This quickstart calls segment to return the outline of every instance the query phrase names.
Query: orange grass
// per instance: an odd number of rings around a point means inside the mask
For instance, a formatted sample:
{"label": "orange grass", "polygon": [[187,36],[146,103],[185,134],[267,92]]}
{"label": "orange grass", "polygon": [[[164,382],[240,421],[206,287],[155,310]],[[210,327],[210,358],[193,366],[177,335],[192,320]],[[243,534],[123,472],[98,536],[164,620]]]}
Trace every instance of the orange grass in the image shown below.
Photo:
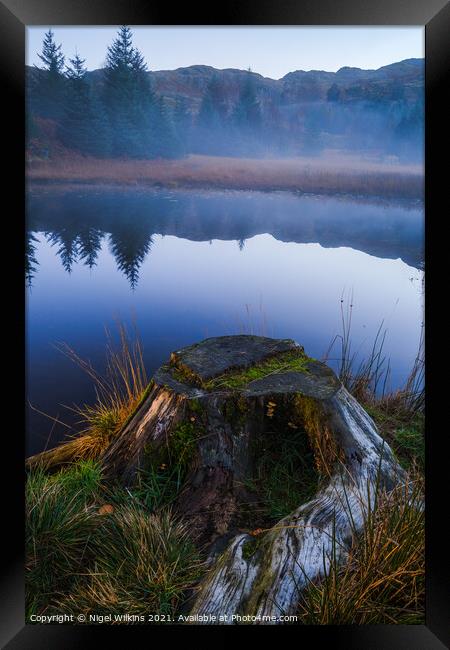
{"label": "orange grass", "polygon": [[192,155],[180,160],[148,160],[114,159],[102,160],[79,156],[69,156],[47,161],[35,160],[28,161],[27,172],[28,179],[33,182],[100,183],[130,185],[162,186],[170,188],[186,187],[255,190],[284,190],[323,194],[342,193],[356,195],[384,196],[413,199],[423,197],[423,169],[418,165],[390,165],[350,156],[327,156],[323,158],[267,159],[245,159]]}

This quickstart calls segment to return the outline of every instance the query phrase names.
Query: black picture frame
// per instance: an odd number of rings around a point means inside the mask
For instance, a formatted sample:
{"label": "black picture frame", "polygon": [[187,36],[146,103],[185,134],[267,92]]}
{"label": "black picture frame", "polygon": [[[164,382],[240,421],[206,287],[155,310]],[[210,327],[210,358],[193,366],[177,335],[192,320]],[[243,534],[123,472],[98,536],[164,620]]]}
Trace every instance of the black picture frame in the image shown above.
{"label": "black picture frame", "polygon": [[[90,0],[3,0],[0,4],[1,89],[8,88],[1,101],[6,112],[2,122],[5,189],[3,194],[11,200],[9,209],[4,211],[4,225],[15,229],[8,237],[8,250],[16,261],[16,269],[4,284],[4,304],[8,306],[7,383],[3,393],[6,411],[13,414],[12,425],[4,425],[2,476],[7,479],[3,491],[3,541],[0,611],[0,643],[9,650],[94,647],[112,632],[116,642],[123,643],[122,637],[125,633],[130,647],[137,647],[139,635],[146,643],[156,640],[155,633],[165,643],[192,643],[192,634],[214,634],[216,640],[229,644],[237,634],[257,639],[262,627],[151,627],[135,627],[24,625],[24,495],[23,491],[24,429],[24,362],[25,306],[23,297],[24,221],[24,106],[25,26],[34,25],[322,25],[425,25],[426,89],[426,181],[425,187],[427,294],[426,300],[427,398],[426,474],[427,568],[426,626],[373,626],[263,627],[265,640],[275,633],[277,640],[286,633],[293,634],[300,644],[324,644],[347,650],[431,650],[448,647],[450,624],[448,616],[448,550],[445,532],[445,496],[447,458],[442,447],[448,432],[436,413],[445,413],[446,395],[432,369],[439,354],[439,330],[429,319],[435,280],[439,277],[436,259],[445,259],[445,252],[439,253],[439,227],[444,218],[445,162],[445,130],[446,110],[444,77],[448,69],[448,36],[450,32],[450,5],[443,0],[378,0],[369,4],[356,0],[282,0],[276,3],[265,0],[231,0],[220,6],[186,3],[180,7],[159,1],[133,0]],[[13,368],[17,369],[17,378],[11,378]]]}

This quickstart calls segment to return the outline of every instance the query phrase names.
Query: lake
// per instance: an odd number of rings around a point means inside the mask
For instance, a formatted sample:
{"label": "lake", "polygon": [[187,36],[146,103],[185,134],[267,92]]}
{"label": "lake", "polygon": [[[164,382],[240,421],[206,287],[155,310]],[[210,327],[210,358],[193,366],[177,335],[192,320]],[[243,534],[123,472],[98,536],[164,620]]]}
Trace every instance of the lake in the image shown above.
{"label": "lake", "polygon": [[[361,359],[369,352],[381,321],[387,332],[383,350],[391,365],[390,388],[400,387],[406,379],[418,349],[423,313],[423,206],[292,194],[283,192],[210,191],[60,186],[29,187],[27,200],[27,391],[30,404],[27,426],[27,451],[28,455],[56,445],[71,430],[34,410],[75,426],[76,417],[67,407],[95,400],[92,384],[79,368],[54,347],[56,342],[65,342],[101,370],[105,356],[105,326],[113,329],[115,321],[135,322],[141,336],[149,375],[176,349],[207,337],[247,332],[297,340],[311,357],[322,358],[334,336],[341,332],[341,306],[352,304],[352,347]],[[330,352],[330,364],[336,367],[339,345]]]}

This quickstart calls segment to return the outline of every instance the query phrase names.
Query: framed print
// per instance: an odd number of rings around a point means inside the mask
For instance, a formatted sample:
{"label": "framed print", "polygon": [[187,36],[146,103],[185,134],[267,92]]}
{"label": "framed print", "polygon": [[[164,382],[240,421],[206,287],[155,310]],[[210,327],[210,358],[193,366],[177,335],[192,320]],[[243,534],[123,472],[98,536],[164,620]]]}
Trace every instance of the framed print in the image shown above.
{"label": "framed print", "polygon": [[25,407],[12,405],[14,436],[5,434],[8,477],[1,640],[6,648],[75,648],[105,634],[187,635],[283,634],[346,648],[443,648],[448,641],[445,537],[440,530],[445,456],[430,421],[442,404],[432,363],[437,334],[430,343],[429,292],[424,280],[437,277],[430,247],[440,220],[445,125],[443,93],[449,11],[442,0],[422,5],[380,2],[375,6],[308,2],[277,7],[244,2],[219,8],[170,10],[159,3],[62,4],[6,1],[1,5],[5,120],[6,189],[13,206],[3,221],[18,228],[7,240],[15,258],[26,262],[9,285],[14,302],[15,359],[4,367],[24,368]]}

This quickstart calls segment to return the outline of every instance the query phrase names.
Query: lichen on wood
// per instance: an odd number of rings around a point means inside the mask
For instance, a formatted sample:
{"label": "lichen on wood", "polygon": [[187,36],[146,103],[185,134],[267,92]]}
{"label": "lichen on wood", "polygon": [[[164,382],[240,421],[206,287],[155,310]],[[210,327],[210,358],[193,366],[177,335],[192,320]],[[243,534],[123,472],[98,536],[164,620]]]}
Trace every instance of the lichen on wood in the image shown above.
{"label": "lichen on wood", "polygon": [[[372,419],[342,385],[328,366],[306,356],[302,347],[293,340],[251,336],[229,336],[209,339],[172,353],[170,361],[157,370],[145,397],[102,457],[104,475],[127,484],[134,481],[139,470],[149,458],[168,452],[172,462],[183,464],[183,483],[173,505],[178,514],[188,520],[193,537],[209,552],[209,568],[192,600],[192,614],[222,615],[235,613],[270,616],[293,613],[304,586],[322,576],[333,548],[337,548],[339,558],[345,559],[352,533],[361,528],[365,510],[372,507],[376,485],[384,484],[389,490],[403,480],[405,475],[388,446],[380,437]],[[286,515],[277,520],[259,519],[253,514],[252,499],[260,499],[264,492],[256,480],[265,442],[280,440],[283,435],[310,460],[314,484],[313,489],[298,493],[298,501]],[[259,535],[251,534],[256,525]]]}

